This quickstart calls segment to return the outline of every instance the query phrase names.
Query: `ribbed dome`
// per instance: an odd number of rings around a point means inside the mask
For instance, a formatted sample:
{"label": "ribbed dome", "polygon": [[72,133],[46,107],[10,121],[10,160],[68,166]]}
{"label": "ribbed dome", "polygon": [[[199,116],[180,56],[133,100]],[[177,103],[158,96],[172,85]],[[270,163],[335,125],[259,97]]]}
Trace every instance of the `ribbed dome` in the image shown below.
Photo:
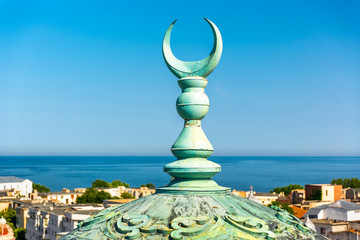
{"label": "ribbed dome", "polygon": [[0,220],[0,240],[15,240],[14,233],[13,235],[13,230],[11,228],[6,222],[6,220],[2,217]]}

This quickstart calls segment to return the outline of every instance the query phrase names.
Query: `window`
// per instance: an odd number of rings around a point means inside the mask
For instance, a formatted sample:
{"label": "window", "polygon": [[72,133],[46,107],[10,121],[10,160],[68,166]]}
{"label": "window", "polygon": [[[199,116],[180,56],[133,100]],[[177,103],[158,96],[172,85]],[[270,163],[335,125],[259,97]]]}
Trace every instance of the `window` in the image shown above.
{"label": "window", "polygon": [[326,196],[328,196],[328,190],[326,190]]}
{"label": "window", "polygon": [[320,228],[320,233],[323,235],[325,235],[325,231],[326,233],[325,228]]}

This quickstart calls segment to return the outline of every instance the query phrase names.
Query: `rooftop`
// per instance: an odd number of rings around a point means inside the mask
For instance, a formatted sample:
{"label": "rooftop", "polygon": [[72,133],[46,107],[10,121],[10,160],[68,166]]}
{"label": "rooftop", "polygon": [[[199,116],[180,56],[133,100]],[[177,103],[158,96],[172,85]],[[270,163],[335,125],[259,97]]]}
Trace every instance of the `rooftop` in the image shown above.
{"label": "rooftop", "polygon": [[343,221],[338,221],[327,219],[311,219],[311,220],[313,223],[322,224],[336,225],[340,225],[347,224],[347,222]]}
{"label": "rooftop", "polygon": [[44,196],[53,195],[64,195],[79,194],[83,194],[80,192],[52,192],[44,193],[46,192],[42,192],[37,194],[40,196]]}
{"label": "rooftop", "polygon": [[345,200],[338,200],[338,201],[328,204],[321,205],[310,209],[309,208],[308,215],[318,215],[320,211],[325,209],[332,208],[339,208],[343,209],[347,211],[351,211],[360,210],[360,205],[355,203],[349,202]]}
{"label": "rooftop", "polygon": [[308,211],[295,206],[290,206],[290,208],[292,208],[294,212],[294,216],[299,217],[297,218],[302,218],[305,214],[305,213]]}
{"label": "rooftop", "polygon": [[306,184],[306,186],[332,186],[332,184]]}
{"label": "rooftop", "polygon": [[279,194],[267,193],[254,193],[254,196],[267,197],[278,197]]}
{"label": "rooftop", "polygon": [[28,207],[41,210],[50,214],[63,215],[66,213],[64,212],[69,212],[79,214],[84,214],[91,215],[96,213],[102,210],[104,208],[100,208],[98,205],[94,204],[83,204],[63,205],[43,204],[39,204],[37,205],[33,205]]}
{"label": "rooftop", "polygon": [[15,176],[0,176],[0,183],[7,183],[22,182],[28,179],[22,179]]}
{"label": "rooftop", "polygon": [[83,215],[92,215],[97,213],[101,211],[102,210],[104,209],[99,210],[95,210],[95,209],[93,210],[73,210],[67,211],[65,212],[74,214]]}

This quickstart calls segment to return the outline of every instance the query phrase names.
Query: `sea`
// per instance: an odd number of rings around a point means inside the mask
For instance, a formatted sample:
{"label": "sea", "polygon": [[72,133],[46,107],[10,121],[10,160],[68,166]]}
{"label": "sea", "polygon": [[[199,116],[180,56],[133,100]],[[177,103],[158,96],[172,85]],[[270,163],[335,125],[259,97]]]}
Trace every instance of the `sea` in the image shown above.
{"label": "sea", "polygon": [[[110,182],[115,179],[127,182],[132,187],[138,187],[142,184],[153,183],[158,187],[167,185],[171,177],[162,170],[164,165],[175,160],[175,157],[165,156],[43,156],[0,156],[0,176],[18,176],[49,187],[53,191],[59,191],[65,188],[71,189],[89,187],[94,180],[101,179]],[[256,192],[268,192],[277,187],[286,186],[290,184],[317,184],[330,183],[333,178],[348,178],[355,177],[360,178],[360,157],[242,157],[215,156],[208,159],[221,165],[223,170],[212,178],[220,185],[239,190],[249,190],[251,184]]]}

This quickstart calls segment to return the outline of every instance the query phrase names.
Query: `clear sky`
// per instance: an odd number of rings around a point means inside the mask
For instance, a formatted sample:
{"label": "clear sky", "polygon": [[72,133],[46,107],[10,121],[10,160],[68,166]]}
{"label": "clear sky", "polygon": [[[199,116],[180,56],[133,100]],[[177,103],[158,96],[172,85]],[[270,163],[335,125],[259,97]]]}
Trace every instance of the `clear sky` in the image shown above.
{"label": "clear sky", "polygon": [[211,29],[201,17],[207,17],[217,25],[222,34],[224,45],[222,59],[213,73],[208,77],[209,83],[205,91],[210,99],[210,111],[203,121],[203,128],[215,149],[214,155],[276,156],[311,155],[360,155],[360,1],[124,1],[21,1],[9,0],[0,2],[0,155],[171,155],[169,150],[182,128],[182,120],[176,113],[175,102],[180,93],[177,81],[164,64],[161,51],[163,36],[173,20],[178,19],[172,34],[172,48],[175,56],[183,60],[198,60],[207,56],[212,48],[213,40]]}

